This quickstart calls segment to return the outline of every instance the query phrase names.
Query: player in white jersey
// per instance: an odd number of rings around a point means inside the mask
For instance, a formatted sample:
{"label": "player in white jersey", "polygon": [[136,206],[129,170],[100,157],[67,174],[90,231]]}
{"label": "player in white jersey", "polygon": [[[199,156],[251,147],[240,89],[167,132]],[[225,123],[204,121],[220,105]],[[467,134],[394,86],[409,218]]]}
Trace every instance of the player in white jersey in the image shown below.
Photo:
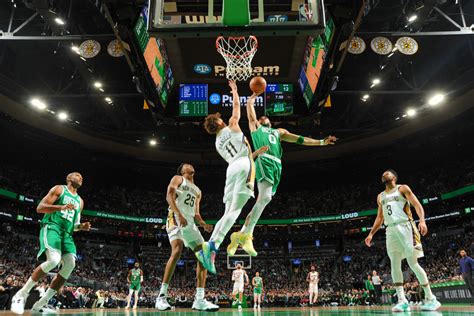
{"label": "player in white jersey", "polygon": [[204,290],[207,276],[207,272],[201,263],[202,259],[202,247],[204,240],[195,222],[197,222],[206,232],[212,232],[212,226],[205,223],[200,214],[200,209],[201,191],[194,183],[194,176],[195,172],[192,165],[184,163],[178,167],[177,174],[172,179],[168,187],[167,194],[167,201],[169,205],[169,210],[166,227],[172,250],[171,256],[167,262],[159,295],[154,306],[161,310],[166,310],[172,308],[167,300],[168,285],[173,275],[177,262],[181,256],[183,244],[194,252],[199,261],[197,265],[197,286],[195,299],[191,308],[203,311],[215,311],[219,309],[218,306],[207,301],[204,297]]}
{"label": "player in white jersey", "polygon": [[232,294],[234,301],[237,300],[237,294],[238,296],[238,308],[241,309],[242,299],[243,299],[244,285],[248,287],[249,281],[249,279],[247,274],[240,263],[238,263],[235,270],[233,271],[232,276],[232,281],[234,281],[234,284]]}
{"label": "player in white jersey", "polygon": [[229,85],[232,90],[233,100],[233,111],[228,125],[221,119],[219,113],[208,115],[205,120],[204,126],[207,132],[212,135],[216,135],[216,140],[215,145],[217,151],[220,155],[228,164],[223,202],[225,203],[225,211],[224,215],[218,222],[215,227],[209,242],[203,245],[203,251],[206,256],[205,267],[212,273],[216,273],[214,262],[215,255],[225,237],[238,218],[243,208],[251,196],[254,196],[255,167],[254,162],[254,156],[264,152],[267,148],[261,148],[253,155],[251,151],[250,146],[239,125],[241,114],[239,96],[236,83],[233,81],[229,81]]}
{"label": "player in white jersey", "polygon": [[[425,220],[424,209],[415,195],[407,185],[397,185],[398,175],[394,170],[386,170],[382,176],[382,182],[385,186],[385,190],[377,196],[378,212],[373,227],[365,241],[366,245],[370,247],[373,236],[380,228],[383,222],[386,227],[386,242],[387,252],[391,262],[391,272],[398,299],[398,303],[391,310],[395,312],[402,312],[410,310],[403,288],[402,260],[406,258],[407,262],[411,269],[415,274],[420,284],[424,291],[425,299],[421,307],[422,310],[431,311],[438,309],[441,305],[431,291],[428,278],[424,270],[419,264],[417,259],[423,256],[423,250],[421,244],[420,232],[424,237],[428,232]],[[411,205],[413,205],[419,218],[419,224],[417,229],[411,211]]]}
{"label": "player in white jersey", "polygon": [[318,290],[319,274],[316,270],[316,266],[312,265],[310,269],[311,269],[307,276],[307,282],[309,282],[309,305],[311,305],[316,304],[318,297]]}

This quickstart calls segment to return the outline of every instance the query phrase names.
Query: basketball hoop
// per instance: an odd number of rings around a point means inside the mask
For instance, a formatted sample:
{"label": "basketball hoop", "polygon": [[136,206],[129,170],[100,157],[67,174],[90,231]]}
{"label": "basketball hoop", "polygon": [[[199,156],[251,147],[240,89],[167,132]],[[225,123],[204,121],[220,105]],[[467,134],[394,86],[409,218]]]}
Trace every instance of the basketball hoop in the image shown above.
{"label": "basketball hoop", "polygon": [[255,36],[243,37],[230,37],[226,38],[220,35],[216,40],[216,46],[217,50],[223,57],[227,63],[226,72],[226,78],[230,80],[243,81],[252,76],[252,69],[251,62],[257,50],[258,45],[258,41]]}

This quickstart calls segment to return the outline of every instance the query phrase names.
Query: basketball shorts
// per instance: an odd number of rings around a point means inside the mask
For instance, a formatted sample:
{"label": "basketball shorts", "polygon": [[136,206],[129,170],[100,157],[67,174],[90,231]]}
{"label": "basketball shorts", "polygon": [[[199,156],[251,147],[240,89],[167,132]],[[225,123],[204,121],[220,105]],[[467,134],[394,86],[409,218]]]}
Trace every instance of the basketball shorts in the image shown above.
{"label": "basketball shorts", "polygon": [[38,260],[42,261],[46,260],[46,249],[63,255],[70,253],[76,256],[76,247],[72,235],[63,231],[57,227],[53,225],[47,224],[42,227],[39,235],[40,247],[39,251],[37,255]]}
{"label": "basketball shorts", "polygon": [[310,283],[309,286],[309,292],[312,293],[318,293],[318,284],[316,283]]}
{"label": "basketball shorts", "polygon": [[134,283],[131,283],[130,287],[130,291],[138,291],[136,292],[140,291],[141,287],[141,284],[139,283],[132,282]]}
{"label": "basketball shorts", "polygon": [[244,291],[244,283],[240,282],[235,282],[233,288],[233,292],[231,293],[236,294]]}
{"label": "basketball shorts", "polygon": [[262,288],[255,287],[254,290],[254,295],[261,295],[262,293]]}
{"label": "basketball shorts", "polygon": [[248,157],[242,157],[237,159],[228,166],[226,174],[226,179],[224,195],[223,202],[226,203],[232,200],[234,196],[241,195],[239,194],[248,195],[254,197],[255,168],[254,161]]}
{"label": "basketball shorts", "polygon": [[260,156],[255,160],[256,168],[256,178],[257,182],[267,181],[272,184],[272,192],[274,196],[276,192],[280,182],[282,171],[282,164],[275,161],[266,157]]}
{"label": "basketball shorts", "polygon": [[401,254],[402,259],[409,257],[415,256],[416,258],[420,258],[424,256],[423,250],[422,248],[420,234],[414,222],[408,221],[406,222],[387,227],[386,230],[386,242],[387,252],[389,256],[393,253]]}
{"label": "basketball shorts", "polygon": [[193,250],[198,246],[204,243],[204,240],[198,228],[194,222],[194,218],[190,218],[190,216],[185,217],[187,221],[187,225],[185,227],[181,227],[178,219],[171,210],[167,218],[166,229],[170,243],[175,240],[182,240],[185,246]]}

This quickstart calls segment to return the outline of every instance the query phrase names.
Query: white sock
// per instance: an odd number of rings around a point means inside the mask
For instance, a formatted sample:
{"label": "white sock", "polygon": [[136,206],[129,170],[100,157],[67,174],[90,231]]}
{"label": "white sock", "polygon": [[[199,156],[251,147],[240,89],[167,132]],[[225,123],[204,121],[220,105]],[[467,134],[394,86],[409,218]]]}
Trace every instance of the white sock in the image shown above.
{"label": "white sock", "polygon": [[196,298],[197,300],[201,300],[204,299],[205,293],[205,292],[204,288],[196,288]]}
{"label": "white sock", "polygon": [[169,284],[165,283],[162,283],[160,290],[159,297],[166,296],[168,292],[168,288]]}
{"label": "white sock", "polygon": [[398,298],[398,302],[403,302],[401,301],[405,302],[407,301],[404,293],[404,289],[403,286],[396,286],[395,289],[396,289],[396,293]]}
{"label": "white sock", "polygon": [[37,309],[42,307],[46,305],[49,301],[57,292],[57,291],[50,288],[49,287],[45,294],[40,300],[35,303],[33,307]]}
{"label": "white sock", "polygon": [[38,282],[33,281],[31,277],[30,277],[20,291],[24,294],[28,294],[33,288],[37,283]]}

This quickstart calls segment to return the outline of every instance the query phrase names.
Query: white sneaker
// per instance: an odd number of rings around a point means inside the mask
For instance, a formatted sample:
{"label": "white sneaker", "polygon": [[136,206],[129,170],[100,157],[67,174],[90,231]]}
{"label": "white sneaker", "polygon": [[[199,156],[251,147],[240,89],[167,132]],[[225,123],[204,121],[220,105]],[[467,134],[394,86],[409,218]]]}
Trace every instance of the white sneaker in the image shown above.
{"label": "white sneaker", "polygon": [[24,312],[24,308],[28,294],[24,295],[22,291],[18,291],[14,296],[12,299],[11,307],[11,311],[16,314],[23,314]]}
{"label": "white sneaker", "polygon": [[31,313],[34,314],[58,314],[58,311],[54,308],[50,306],[47,305],[42,307],[37,307],[33,306],[31,310]]}
{"label": "white sneaker", "polygon": [[192,308],[193,309],[201,311],[215,311],[219,310],[219,306],[212,303],[204,299],[195,299],[193,303]]}
{"label": "white sneaker", "polygon": [[259,305],[256,307],[259,309],[262,307]]}
{"label": "white sneaker", "polygon": [[156,308],[162,311],[168,310],[171,309],[171,305],[168,303],[167,298],[166,296],[161,296],[163,297],[158,297],[156,298],[155,307]]}
{"label": "white sneaker", "polygon": [[398,302],[393,308],[392,306],[392,312],[409,312],[411,310],[409,305],[407,301],[400,301],[402,302]]}
{"label": "white sneaker", "polygon": [[240,305],[238,305],[238,310],[241,311],[242,311],[242,306]]}
{"label": "white sneaker", "polygon": [[435,311],[441,307],[441,303],[434,297],[433,299],[424,301],[420,308],[423,311]]}

